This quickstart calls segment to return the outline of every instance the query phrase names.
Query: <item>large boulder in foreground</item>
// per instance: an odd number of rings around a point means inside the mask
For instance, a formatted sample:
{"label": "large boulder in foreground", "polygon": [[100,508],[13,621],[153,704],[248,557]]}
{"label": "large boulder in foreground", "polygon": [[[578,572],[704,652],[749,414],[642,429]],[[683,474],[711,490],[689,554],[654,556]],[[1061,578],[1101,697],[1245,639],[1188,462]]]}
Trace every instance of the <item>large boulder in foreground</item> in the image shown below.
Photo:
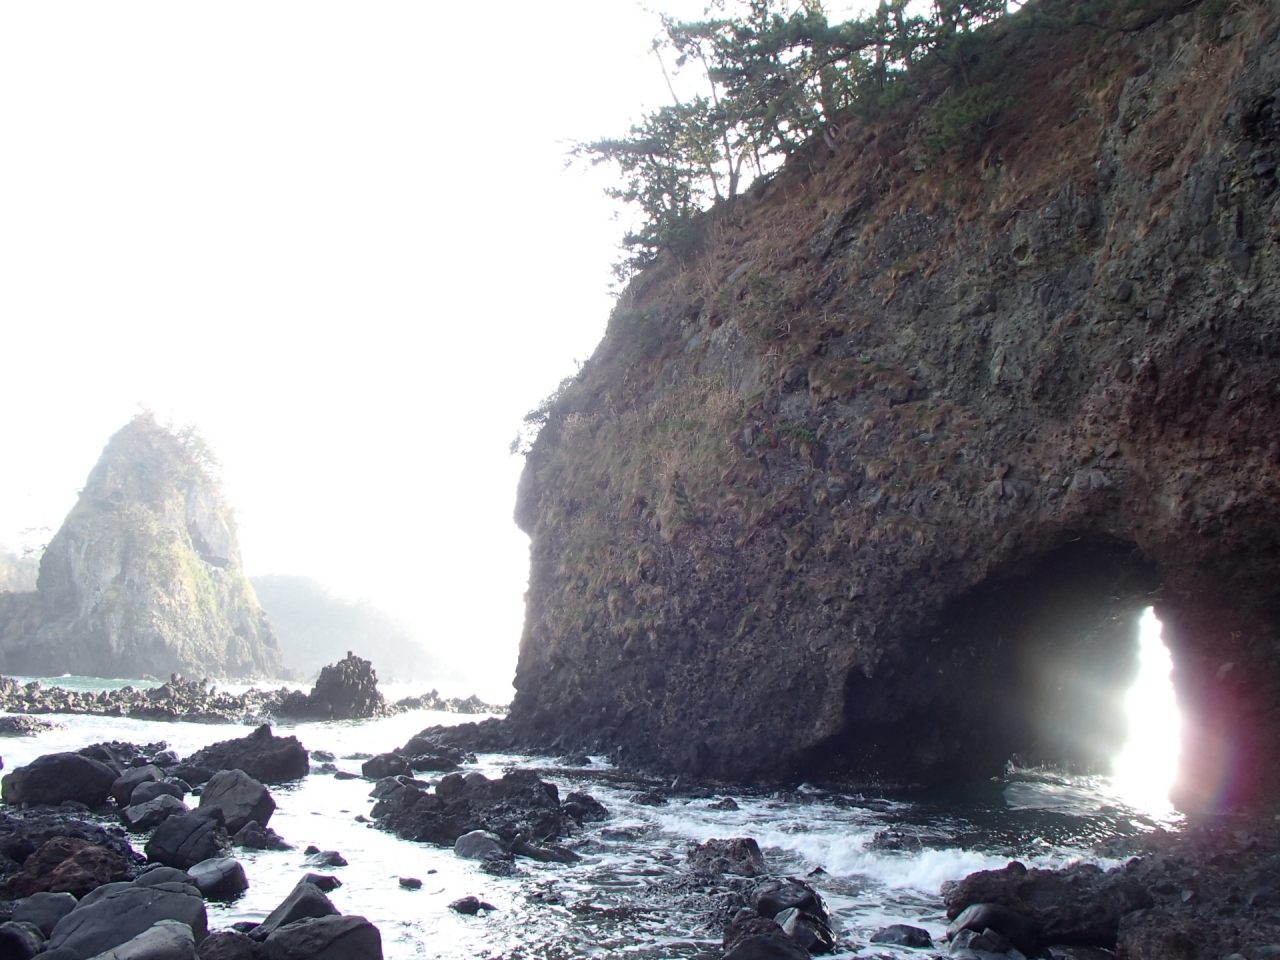
{"label": "large boulder in foreground", "polygon": [[196,942],[192,930],[186,923],[173,920],[162,920],[126,942],[94,956],[89,960],[197,960]]}
{"label": "large boulder in foreground", "polygon": [[308,752],[294,736],[278,737],[273,734],[270,725],[264,724],[245,737],[212,744],[192,754],[180,768],[185,778],[188,773],[200,779],[197,771],[204,770],[213,771],[239,769],[261,783],[274,784],[300,779],[308,774],[310,768]]}
{"label": "large boulder in foreground", "polygon": [[265,946],[269,956],[276,960],[382,960],[383,956],[380,931],[364,917],[356,915],[345,915],[304,919],[289,924],[277,930],[267,938]]}
{"label": "large boulder in foreground", "polygon": [[208,934],[205,904],[196,888],[187,884],[166,882],[158,884],[114,883],[100,887],[82,899],[75,908],[57,923],[48,942],[47,950],[65,949],[80,960],[84,960],[121,945],[143,933],[161,920],[175,920],[189,927],[197,944]]}
{"label": "large boulder in foreground", "polygon": [[36,593],[20,595],[21,603],[0,603],[0,672],[7,674],[58,675],[66,672],[103,677],[167,676],[173,673],[219,676],[279,676],[283,667],[277,640],[242,570],[234,519],[209,468],[208,451],[194,434],[175,435],[144,412],[112,436],[86,482],[78,500],[42,556]]}
{"label": "large boulder in foreground", "polygon": [[541,839],[560,837],[572,827],[573,820],[560,804],[556,785],[541,780],[532,771],[514,770],[492,781],[481,774],[450,774],[441,779],[432,793],[387,779],[387,796],[375,805],[373,813],[378,825],[406,839],[451,846],[464,834],[477,830],[487,830],[510,844],[519,835]]}
{"label": "large boulder in foreground", "polygon": [[0,779],[0,796],[6,804],[59,804],[68,800],[76,801],[95,808],[105,803],[118,776],[117,771],[106,764],[75,753],[66,752],[40,756],[29,764],[18,768]]}

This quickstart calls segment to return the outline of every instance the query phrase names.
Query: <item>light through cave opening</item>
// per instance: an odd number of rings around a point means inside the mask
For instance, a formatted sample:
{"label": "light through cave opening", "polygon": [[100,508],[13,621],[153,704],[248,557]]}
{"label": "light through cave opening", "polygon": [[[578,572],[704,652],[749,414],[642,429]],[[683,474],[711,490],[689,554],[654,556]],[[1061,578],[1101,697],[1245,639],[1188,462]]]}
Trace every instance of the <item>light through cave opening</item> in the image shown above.
{"label": "light through cave opening", "polygon": [[1172,811],[1170,793],[1177,773],[1182,739],[1182,724],[1171,677],[1172,663],[1170,652],[1163,642],[1160,623],[1153,608],[1147,607],[1139,621],[1139,668],[1137,678],[1125,695],[1125,713],[1128,725],[1128,740],[1113,762],[1112,786],[1127,804],[1159,814]]}

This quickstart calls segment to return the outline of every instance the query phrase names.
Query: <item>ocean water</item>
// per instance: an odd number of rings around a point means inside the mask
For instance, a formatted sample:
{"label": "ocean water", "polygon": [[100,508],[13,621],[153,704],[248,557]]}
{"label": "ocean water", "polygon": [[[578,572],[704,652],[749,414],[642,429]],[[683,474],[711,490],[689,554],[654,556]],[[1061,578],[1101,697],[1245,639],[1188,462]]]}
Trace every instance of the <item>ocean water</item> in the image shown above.
{"label": "ocean water", "polygon": [[[841,956],[920,957],[923,953],[867,944],[874,930],[891,923],[912,923],[940,936],[946,923],[938,890],[942,882],[1019,859],[1030,865],[1059,866],[1077,860],[1100,861],[1089,852],[1097,839],[1174,825],[1177,817],[1165,809],[1145,810],[1122,802],[1107,778],[1064,778],[1032,773],[955,790],[908,796],[881,796],[828,792],[808,785],[781,794],[733,792],[739,811],[711,810],[711,799],[674,799],[657,808],[631,802],[638,788],[609,778],[603,761],[582,769],[549,769],[543,774],[565,792],[589,791],[612,812],[610,821],[590,825],[566,842],[584,857],[576,865],[544,864],[518,859],[523,876],[496,878],[442,848],[405,841],[355,819],[371,811],[370,782],[314,773],[296,784],[272,787],[278,806],[270,825],[297,849],[290,851],[237,851],[252,886],[233,904],[209,904],[211,929],[266,917],[310,867],[302,850],[309,844],[342,853],[349,866],[323,869],[344,882],[330,897],[341,912],[364,915],[381,929],[385,955],[392,958],[562,958],[566,957],[719,958],[720,927],[708,919],[715,904],[682,868],[689,843],[714,838],[754,836],[776,875],[809,876],[833,912]],[[47,716],[65,727],[32,737],[0,738],[5,771],[24,764],[39,755],[114,739],[143,743],[164,740],[183,757],[214,741],[244,735],[246,728],[80,716]],[[358,773],[361,761],[351,754],[388,752],[425,727],[481,718],[420,711],[377,720],[279,725],[276,732],[297,735],[308,749],[332,751],[340,769]],[[547,758],[483,754],[475,768],[492,777],[511,767],[547,767]],[[450,902],[467,895],[477,895],[497,909],[471,918],[447,909]],[[400,888],[401,876],[422,879],[420,891]]]}

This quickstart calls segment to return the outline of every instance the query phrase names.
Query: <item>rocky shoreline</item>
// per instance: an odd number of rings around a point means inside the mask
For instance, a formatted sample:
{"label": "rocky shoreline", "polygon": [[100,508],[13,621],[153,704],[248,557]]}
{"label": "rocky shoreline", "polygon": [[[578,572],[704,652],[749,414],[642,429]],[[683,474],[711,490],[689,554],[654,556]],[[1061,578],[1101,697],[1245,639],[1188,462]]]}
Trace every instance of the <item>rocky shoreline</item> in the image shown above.
{"label": "rocky shoreline", "polygon": [[[277,805],[269,786],[327,774],[349,778],[330,763],[334,758],[263,726],[243,738],[215,743],[182,759],[164,744],[96,743],[75,752],[44,755],[0,780],[0,953],[51,960],[204,958],[382,957],[381,934],[364,916],[341,916],[326,895],[340,882],[336,878],[308,872],[265,921],[210,932],[204,902],[238,897],[252,883],[234,849],[290,848],[268,825]],[[1160,830],[1103,841],[1092,852],[1110,870],[1087,862],[1049,871],[1015,862],[942,885],[940,895],[951,926],[936,942],[921,926],[892,923],[863,938],[841,930],[819,891],[821,867],[806,877],[776,875],[754,838],[741,836],[689,844],[682,865],[627,893],[625,905],[600,906],[589,896],[569,902],[550,885],[533,883],[523,894],[531,908],[565,909],[582,918],[661,915],[693,917],[727,960],[797,960],[816,955],[878,949],[880,956],[1076,960],[1259,959],[1280,956],[1280,822],[1271,815],[1198,817],[1177,833]],[[433,727],[393,751],[366,759],[361,770],[371,789],[373,826],[407,840],[447,848],[493,877],[526,877],[522,863],[573,864],[592,853],[595,833],[609,832],[610,810],[580,789],[563,795],[545,776],[578,780],[580,758],[566,757],[542,770],[510,770],[495,780],[475,770],[476,757],[448,742]],[[718,797],[723,785],[685,781],[668,785],[611,770],[610,783],[639,790],[632,802],[661,806],[679,799]],[[308,848],[308,865],[345,866],[341,853]],[[474,915],[495,909],[474,895],[451,903],[453,910]],[[401,876],[400,886],[417,890],[421,879]]]}
{"label": "rocky shoreline", "polygon": [[158,687],[140,690],[132,686],[102,691],[77,691],[32,681],[24,685],[9,677],[0,677],[0,710],[16,714],[73,714],[218,724],[271,722],[275,720],[306,721],[372,718],[423,709],[462,714],[505,714],[507,706],[486,703],[474,695],[467,698],[444,698],[436,691],[388,703],[377,689],[377,678],[370,662],[349,653],[346,659],[325,667],[310,693],[284,686],[274,690],[250,689],[238,694],[221,691],[206,680],[187,680],[176,674]]}

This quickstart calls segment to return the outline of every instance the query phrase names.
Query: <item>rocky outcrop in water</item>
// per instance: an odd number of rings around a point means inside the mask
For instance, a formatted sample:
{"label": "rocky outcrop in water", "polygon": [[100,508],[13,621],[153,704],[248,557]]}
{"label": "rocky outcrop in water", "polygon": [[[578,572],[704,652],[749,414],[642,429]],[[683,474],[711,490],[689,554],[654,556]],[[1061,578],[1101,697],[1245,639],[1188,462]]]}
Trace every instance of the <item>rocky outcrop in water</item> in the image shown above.
{"label": "rocky outcrop in water", "polygon": [[[532,566],[512,717],[521,741],[554,750],[585,749],[649,768],[743,780],[825,777],[902,784],[977,779],[999,773],[1014,754],[1075,769],[1099,769],[1124,739],[1121,693],[1135,670],[1134,616],[1152,602],[1165,624],[1188,731],[1185,782],[1201,803],[1239,802],[1280,788],[1280,623],[1276,618],[1280,562],[1280,250],[1280,62],[1275,5],[1145,4],[1068,27],[1066,6],[1048,3],[985,34],[962,78],[950,64],[920,64],[906,102],[869,120],[852,119],[750,194],[705,218],[699,250],[684,263],[664,256],[622,294],[598,351],[558,395],[526,463],[515,516],[532,538]],[[927,147],[941,101],[982,77],[1016,101],[968,143],[938,156]]]}
{"label": "rocky outcrop in water", "polygon": [[225,677],[273,677],[282,674],[279,647],[241,567],[233,517],[210,473],[202,446],[192,437],[186,440],[162,428],[148,412],[135,418],[111,438],[69,515],[42,555],[36,593],[0,594],[0,671],[32,675],[78,674],[107,677],[164,675],[177,671]]}

